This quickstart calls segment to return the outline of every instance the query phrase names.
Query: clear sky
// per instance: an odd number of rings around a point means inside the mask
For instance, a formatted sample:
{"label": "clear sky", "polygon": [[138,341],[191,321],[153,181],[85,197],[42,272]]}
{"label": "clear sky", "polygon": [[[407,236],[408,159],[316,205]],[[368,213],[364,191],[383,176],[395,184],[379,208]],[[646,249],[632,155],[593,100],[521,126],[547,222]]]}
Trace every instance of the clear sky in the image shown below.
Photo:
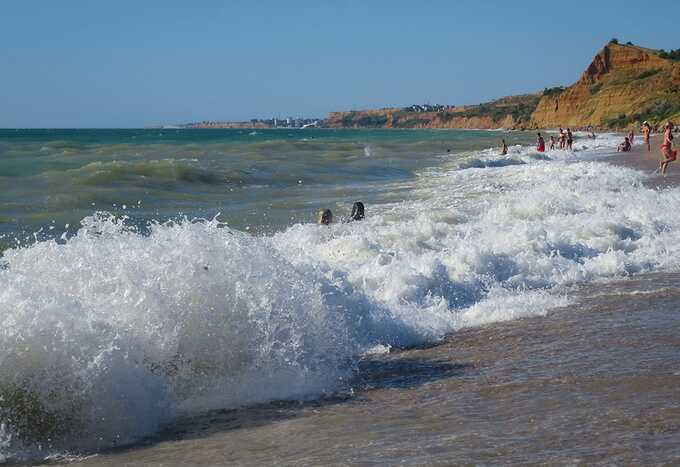
{"label": "clear sky", "polygon": [[324,117],[328,111],[407,105],[415,103],[471,104],[510,94],[530,92],[575,81],[597,51],[612,37],[654,48],[680,48],[680,1],[674,0],[653,4],[645,1],[605,0],[550,2],[539,1],[365,0],[291,0],[157,1],[23,0],[2,2],[0,12],[0,127],[135,127],[203,120],[242,120],[280,116]]}

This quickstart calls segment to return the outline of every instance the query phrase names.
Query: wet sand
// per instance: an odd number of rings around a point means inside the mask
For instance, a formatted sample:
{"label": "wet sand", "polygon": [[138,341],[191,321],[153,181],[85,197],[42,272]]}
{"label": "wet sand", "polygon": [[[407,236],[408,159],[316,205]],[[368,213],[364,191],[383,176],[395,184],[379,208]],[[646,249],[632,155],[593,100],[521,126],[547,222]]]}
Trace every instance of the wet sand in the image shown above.
{"label": "wet sand", "polygon": [[100,455],[86,460],[83,465],[365,465],[539,464],[568,465],[601,463],[635,465],[680,462],[680,315],[677,311],[680,301],[679,274],[651,275],[601,287],[589,286],[576,289],[577,305],[551,311],[547,317],[526,319],[460,331],[440,346],[398,352],[365,360],[354,384],[355,392],[344,397],[304,404],[282,403],[235,411],[216,412],[197,418],[180,420],[146,445]]}
{"label": "wet sand", "polygon": [[[641,170],[651,175],[645,184],[650,187],[660,189],[668,187],[680,185],[680,160],[672,162],[668,167],[666,175],[662,176],[659,172],[654,173],[659,166],[661,158],[660,147],[662,140],[662,136],[656,135],[651,137],[651,151],[648,151],[645,144],[636,144],[630,152],[626,153],[619,153],[615,156],[611,158],[607,158],[607,162],[611,162],[617,164]],[[642,141],[642,136],[639,140]]]}
{"label": "wet sand", "polygon": [[[364,359],[348,393],[332,399],[302,403],[281,402],[240,410],[220,411],[174,422],[161,435],[143,444],[90,457],[78,465],[408,465],[511,464],[578,465],[605,464],[627,465],[680,464],[680,274],[645,274],[615,283],[583,285],[570,291],[571,306],[550,311],[546,317],[530,318],[458,331],[439,346],[395,352]],[[658,143],[654,140],[651,154],[638,145],[632,152],[608,158],[608,162],[634,167],[651,173],[658,164]],[[668,177],[654,176],[645,182],[660,189],[680,182],[680,164],[670,167]]]}

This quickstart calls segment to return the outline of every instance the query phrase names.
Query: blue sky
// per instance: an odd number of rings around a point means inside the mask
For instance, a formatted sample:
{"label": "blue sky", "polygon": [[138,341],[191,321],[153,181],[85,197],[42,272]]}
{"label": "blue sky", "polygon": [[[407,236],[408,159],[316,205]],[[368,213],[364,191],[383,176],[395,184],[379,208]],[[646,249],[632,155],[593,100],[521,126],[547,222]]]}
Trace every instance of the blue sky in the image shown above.
{"label": "blue sky", "polygon": [[471,104],[506,95],[534,91],[575,81],[597,51],[612,37],[655,48],[680,48],[680,2],[670,0],[663,9],[638,1],[580,1],[558,2],[520,1],[384,1],[380,0],[288,1],[77,1],[3,1],[0,19],[0,127],[132,127],[203,120],[243,120],[276,116],[325,116],[328,111],[406,105],[417,103]]}

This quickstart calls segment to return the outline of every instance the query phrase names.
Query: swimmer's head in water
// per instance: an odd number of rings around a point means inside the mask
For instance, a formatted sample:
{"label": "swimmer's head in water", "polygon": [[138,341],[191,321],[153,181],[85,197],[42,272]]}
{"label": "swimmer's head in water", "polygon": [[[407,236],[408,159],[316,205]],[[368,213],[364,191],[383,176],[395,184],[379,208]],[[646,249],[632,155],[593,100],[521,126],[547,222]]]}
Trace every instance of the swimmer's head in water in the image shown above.
{"label": "swimmer's head in water", "polygon": [[352,214],[351,212],[350,220],[354,221],[363,220],[365,216],[364,205],[362,202],[355,202],[352,207]]}
{"label": "swimmer's head in water", "polygon": [[318,223],[321,225],[328,225],[332,223],[332,219],[333,217],[332,213],[330,209],[324,209],[320,211],[319,210]]}

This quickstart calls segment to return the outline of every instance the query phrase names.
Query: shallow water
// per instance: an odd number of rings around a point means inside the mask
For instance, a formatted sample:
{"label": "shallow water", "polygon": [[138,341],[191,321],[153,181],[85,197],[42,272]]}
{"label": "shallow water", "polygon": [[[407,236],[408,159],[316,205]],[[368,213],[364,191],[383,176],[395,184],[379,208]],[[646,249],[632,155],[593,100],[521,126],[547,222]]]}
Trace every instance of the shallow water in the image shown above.
{"label": "shallow water", "polygon": [[[643,358],[631,335],[637,332],[654,337],[651,352],[669,365],[677,360],[661,334],[676,325],[663,291],[629,297],[628,292],[672,282],[680,257],[680,220],[657,206],[680,201],[679,188],[650,189],[647,173],[603,162],[619,140],[612,135],[577,140],[574,153],[555,151],[540,156],[527,144],[533,136],[521,133],[504,134],[511,144],[508,157],[491,148],[499,133],[442,131],[377,132],[311,132],[314,143],[276,131],[254,136],[243,132],[177,132],[169,142],[164,134],[116,132],[16,135],[1,142],[5,174],[0,181],[13,184],[1,204],[6,248],[0,262],[0,456],[12,461],[57,456],[81,456],[122,446],[134,448],[96,457],[94,462],[152,462],[153,455],[167,463],[214,463],[221,458],[254,464],[267,456],[290,463],[356,462],[368,451],[376,462],[444,462],[454,455],[447,445],[456,445],[462,462],[533,461],[515,452],[526,449],[536,462],[551,462],[545,450],[525,447],[545,442],[559,461],[601,460],[618,452],[604,453],[595,433],[603,421],[579,419],[591,432],[582,454],[566,434],[562,452],[552,439],[538,438],[533,414],[561,444],[559,423],[577,432],[571,411],[587,387],[579,381],[547,399],[539,392],[571,375],[606,367],[608,384],[624,384],[620,362]],[[317,207],[330,206],[341,216],[358,197],[368,204],[366,221],[321,227],[310,223]],[[630,314],[626,306],[641,297],[659,302],[650,313]],[[618,353],[591,348],[603,341],[625,347]],[[274,444],[261,453],[249,446],[270,446],[249,436],[256,432]],[[666,408],[657,399],[640,398],[640,403],[675,410],[673,397]],[[583,404],[584,415],[603,401],[593,396]],[[278,429],[301,422],[298,436]],[[227,174],[240,173],[238,191]],[[666,367],[657,368],[653,378],[664,379]],[[615,431],[624,444],[629,432]],[[40,152],[58,151],[41,161]],[[121,145],[120,138],[142,140]]]}
{"label": "shallow water", "polygon": [[331,398],[304,403],[278,403],[231,411],[217,411],[175,422],[158,436],[137,447],[104,454],[85,461],[84,465],[361,465],[542,464],[573,465],[601,463],[618,465],[671,464],[680,460],[680,328],[678,274],[651,274],[623,282],[579,287],[571,291],[575,305],[553,310],[546,317],[525,319],[457,331],[440,345],[363,358],[352,384],[353,391]]}

